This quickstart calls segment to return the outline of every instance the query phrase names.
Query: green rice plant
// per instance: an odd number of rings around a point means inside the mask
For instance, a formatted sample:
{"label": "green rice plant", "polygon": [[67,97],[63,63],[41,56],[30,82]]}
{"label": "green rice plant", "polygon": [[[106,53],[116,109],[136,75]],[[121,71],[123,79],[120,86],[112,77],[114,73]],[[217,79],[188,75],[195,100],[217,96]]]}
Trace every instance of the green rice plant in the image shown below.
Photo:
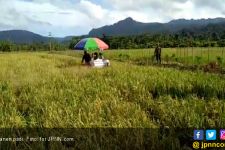
{"label": "green rice plant", "polygon": [[[102,69],[92,68],[79,65],[82,54],[65,50],[65,52],[56,52],[49,54],[44,52],[40,53],[4,53],[0,55],[0,106],[1,110],[0,115],[0,124],[1,128],[150,128],[158,130],[164,130],[169,129],[171,132],[159,134],[157,130],[155,137],[153,134],[149,138],[155,139],[155,144],[151,143],[153,150],[157,146],[164,148],[168,147],[168,143],[174,143],[170,149],[179,149],[182,145],[179,138],[172,140],[173,135],[176,133],[186,136],[180,132],[173,132],[171,131],[180,128],[210,128],[219,127],[223,128],[225,123],[224,109],[225,91],[225,81],[223,75],[213,74],[201,72],[182,71],[172,68],[163,68],[152,66],[138,65],[134,62],[138,59],[150,60],[150,56],[135,56],[139,52],[134,51],[129,54],[129,58],[132,63],[126,61],[122,62],[117,60],[118,56],[118,52],[107,52],[106,57],[110,58],[112,66]],[[19,147],[26,147],[26,143],[21,143]],[[95,142],[91,141],[93,147],[97,148]],[[63,145],[56,145],[63,149]],[[45,147],[41,144],[36,147]],[[52,145],[52,149],[56,148]],[[134,141],[138,143],[141,141]]]}
{"label": "green rice plant", "polygon": [[217,61],[219,65],[222,65],[223,63],[223,58],[219,56],[217,56]]}
{"label": "green rice plant", "polygon": [[196,56],[195,59],[197,64],[200,64],[202,59],[202,57],[198,56]]}

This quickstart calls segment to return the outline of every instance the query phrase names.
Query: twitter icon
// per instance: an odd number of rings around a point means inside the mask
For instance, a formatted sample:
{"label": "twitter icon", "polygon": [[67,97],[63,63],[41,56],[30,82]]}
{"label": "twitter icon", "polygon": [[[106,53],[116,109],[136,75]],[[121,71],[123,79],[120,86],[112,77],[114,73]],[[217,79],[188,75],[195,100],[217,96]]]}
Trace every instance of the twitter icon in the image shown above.
{"label": "twitter icon", "polygon": [[206,130],[206,140],[216,140],[216,130]]}

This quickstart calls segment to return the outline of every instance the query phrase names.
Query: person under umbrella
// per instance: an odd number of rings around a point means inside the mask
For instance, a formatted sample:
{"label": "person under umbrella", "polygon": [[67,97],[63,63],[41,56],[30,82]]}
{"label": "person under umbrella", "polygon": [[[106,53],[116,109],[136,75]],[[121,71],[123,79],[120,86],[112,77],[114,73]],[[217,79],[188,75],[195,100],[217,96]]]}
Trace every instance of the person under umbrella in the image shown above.
{"label": "person under umbrella", "polygon": [[84,54],[82,58],[82,62],[80,63],[87,65],[91,65],[90,61],[91,63],[91,57],[89,53],[86,52],[88,51],[84,51]]}
{"label": "person under umbrella", "polygon": [[[86,58],[89,58],[86,60],[88,61],[84,61],[94,67],[100,67],[109,66],[110,64],[109,60],[101,59],[99,58],[98,51],[103,51],[109,48],[109,46],[101,40],[97,38],[85,38],[81,40],[74,46],[75,49],[80,50],[84,50],[91,53],[92,53],[91,60],[92,61],[89,61],[90,55]],[[86,56],[86,51],[84,55],[82,61],[82,64],[84,60],[85,60]]]}
{"label": "person under umbrella", "polygon": [[98,53],[96,51],[93,56],[93,59],[96,60],[99,58]]}
{"label": "person under umbrella", "polygon": [[99,59],[103,59],[104,61],[104,57],[102,53],[100,51],[99,55]]}

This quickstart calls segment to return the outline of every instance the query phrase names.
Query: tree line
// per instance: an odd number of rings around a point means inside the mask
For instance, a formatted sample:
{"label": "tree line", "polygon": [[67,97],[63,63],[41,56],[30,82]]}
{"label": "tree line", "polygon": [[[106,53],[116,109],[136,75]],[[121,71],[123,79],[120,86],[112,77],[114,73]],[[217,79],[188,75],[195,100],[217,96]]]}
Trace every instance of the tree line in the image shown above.
{"label": "tree line", "polygon": [[[225,45],[225,31],[221,34],[215,33],[217,32],[198,33],[198,34],[182,30],[182,31],[176,34],[152,34],[154,35],[148,34],[129,36],[108,36],[103,34],[100,38],[109,45],[110,49],[136,49],[153,48],[159,43],[162,47],[166,48],[185,47],[224,47]],[[73,49],[74,45],[82,38],[76,37],[74,37],[70,43],[69,49]]]}
{"label": "tree line", "polygon": [[[162,34],[164,33],[158,34],[148,34],[129,36],[108,36],[103,34],[100,38],[109,45],[110,49],[136,49],[153,48],[159,43],[162,47],[167,48],[172,47],[170,48],[179,47],[224,47],[225,45],[225,32],[219,33],[215,32],[193,33],[184,30],[180,32],[175,34]],[[81,36],[79,37],[73,37],[71,41],[63,42],[58,42],[53,40],[46,43],[34,43],[36,42],[29,44],[16,44],[12,42],[8,41],[0,41],[0,51],[6,52],[15,51],[42,51],[40,50],[47,51],[51,50],[54,51],[72,49],[74,49],[75,44],[80,40],[86,36]]]}
{"label": "tree line", "polygon": [[166,48],[183,47],[224,47],[225,45],[225,33],[221,36],[220,37],[217,33],[213,33],[193,35],[191,33],[187,32],[182,32],[179,34],[163,34],[147,35],[149,34],[142,35],[123,37],[117,37],[103,36],[102,39],[104,41],[109,45],[111,49],[138,49],[149,48],[153,48],[159,43],[162,47]]}
{"label": "tree line", "polygon": [[0,51],[4,52],[19,51],[56,51],[67,50],[69,46],[68,46],[69,44],[57,42],[58,41],[53,41],[48,43],[40,42],[41,43],[36,42],[28,44],[22,44],[24,43],[17,44],[7,40],[8,41],[0,41]]}

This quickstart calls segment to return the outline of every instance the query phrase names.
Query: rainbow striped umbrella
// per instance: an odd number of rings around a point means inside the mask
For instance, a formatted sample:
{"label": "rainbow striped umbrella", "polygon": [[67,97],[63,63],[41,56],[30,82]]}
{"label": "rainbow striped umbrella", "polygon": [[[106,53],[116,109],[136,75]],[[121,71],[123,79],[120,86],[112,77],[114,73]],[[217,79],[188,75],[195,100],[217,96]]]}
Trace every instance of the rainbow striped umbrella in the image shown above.
{"label": "rainbow striped umbrella", "polygon": [[97,38],[86,38],[84,39],[83,39],[76,44],[74,48],[78,50],[86,50],[91,52],[99,50],[105,50],[109,48],[109,46],[101,40]]}

